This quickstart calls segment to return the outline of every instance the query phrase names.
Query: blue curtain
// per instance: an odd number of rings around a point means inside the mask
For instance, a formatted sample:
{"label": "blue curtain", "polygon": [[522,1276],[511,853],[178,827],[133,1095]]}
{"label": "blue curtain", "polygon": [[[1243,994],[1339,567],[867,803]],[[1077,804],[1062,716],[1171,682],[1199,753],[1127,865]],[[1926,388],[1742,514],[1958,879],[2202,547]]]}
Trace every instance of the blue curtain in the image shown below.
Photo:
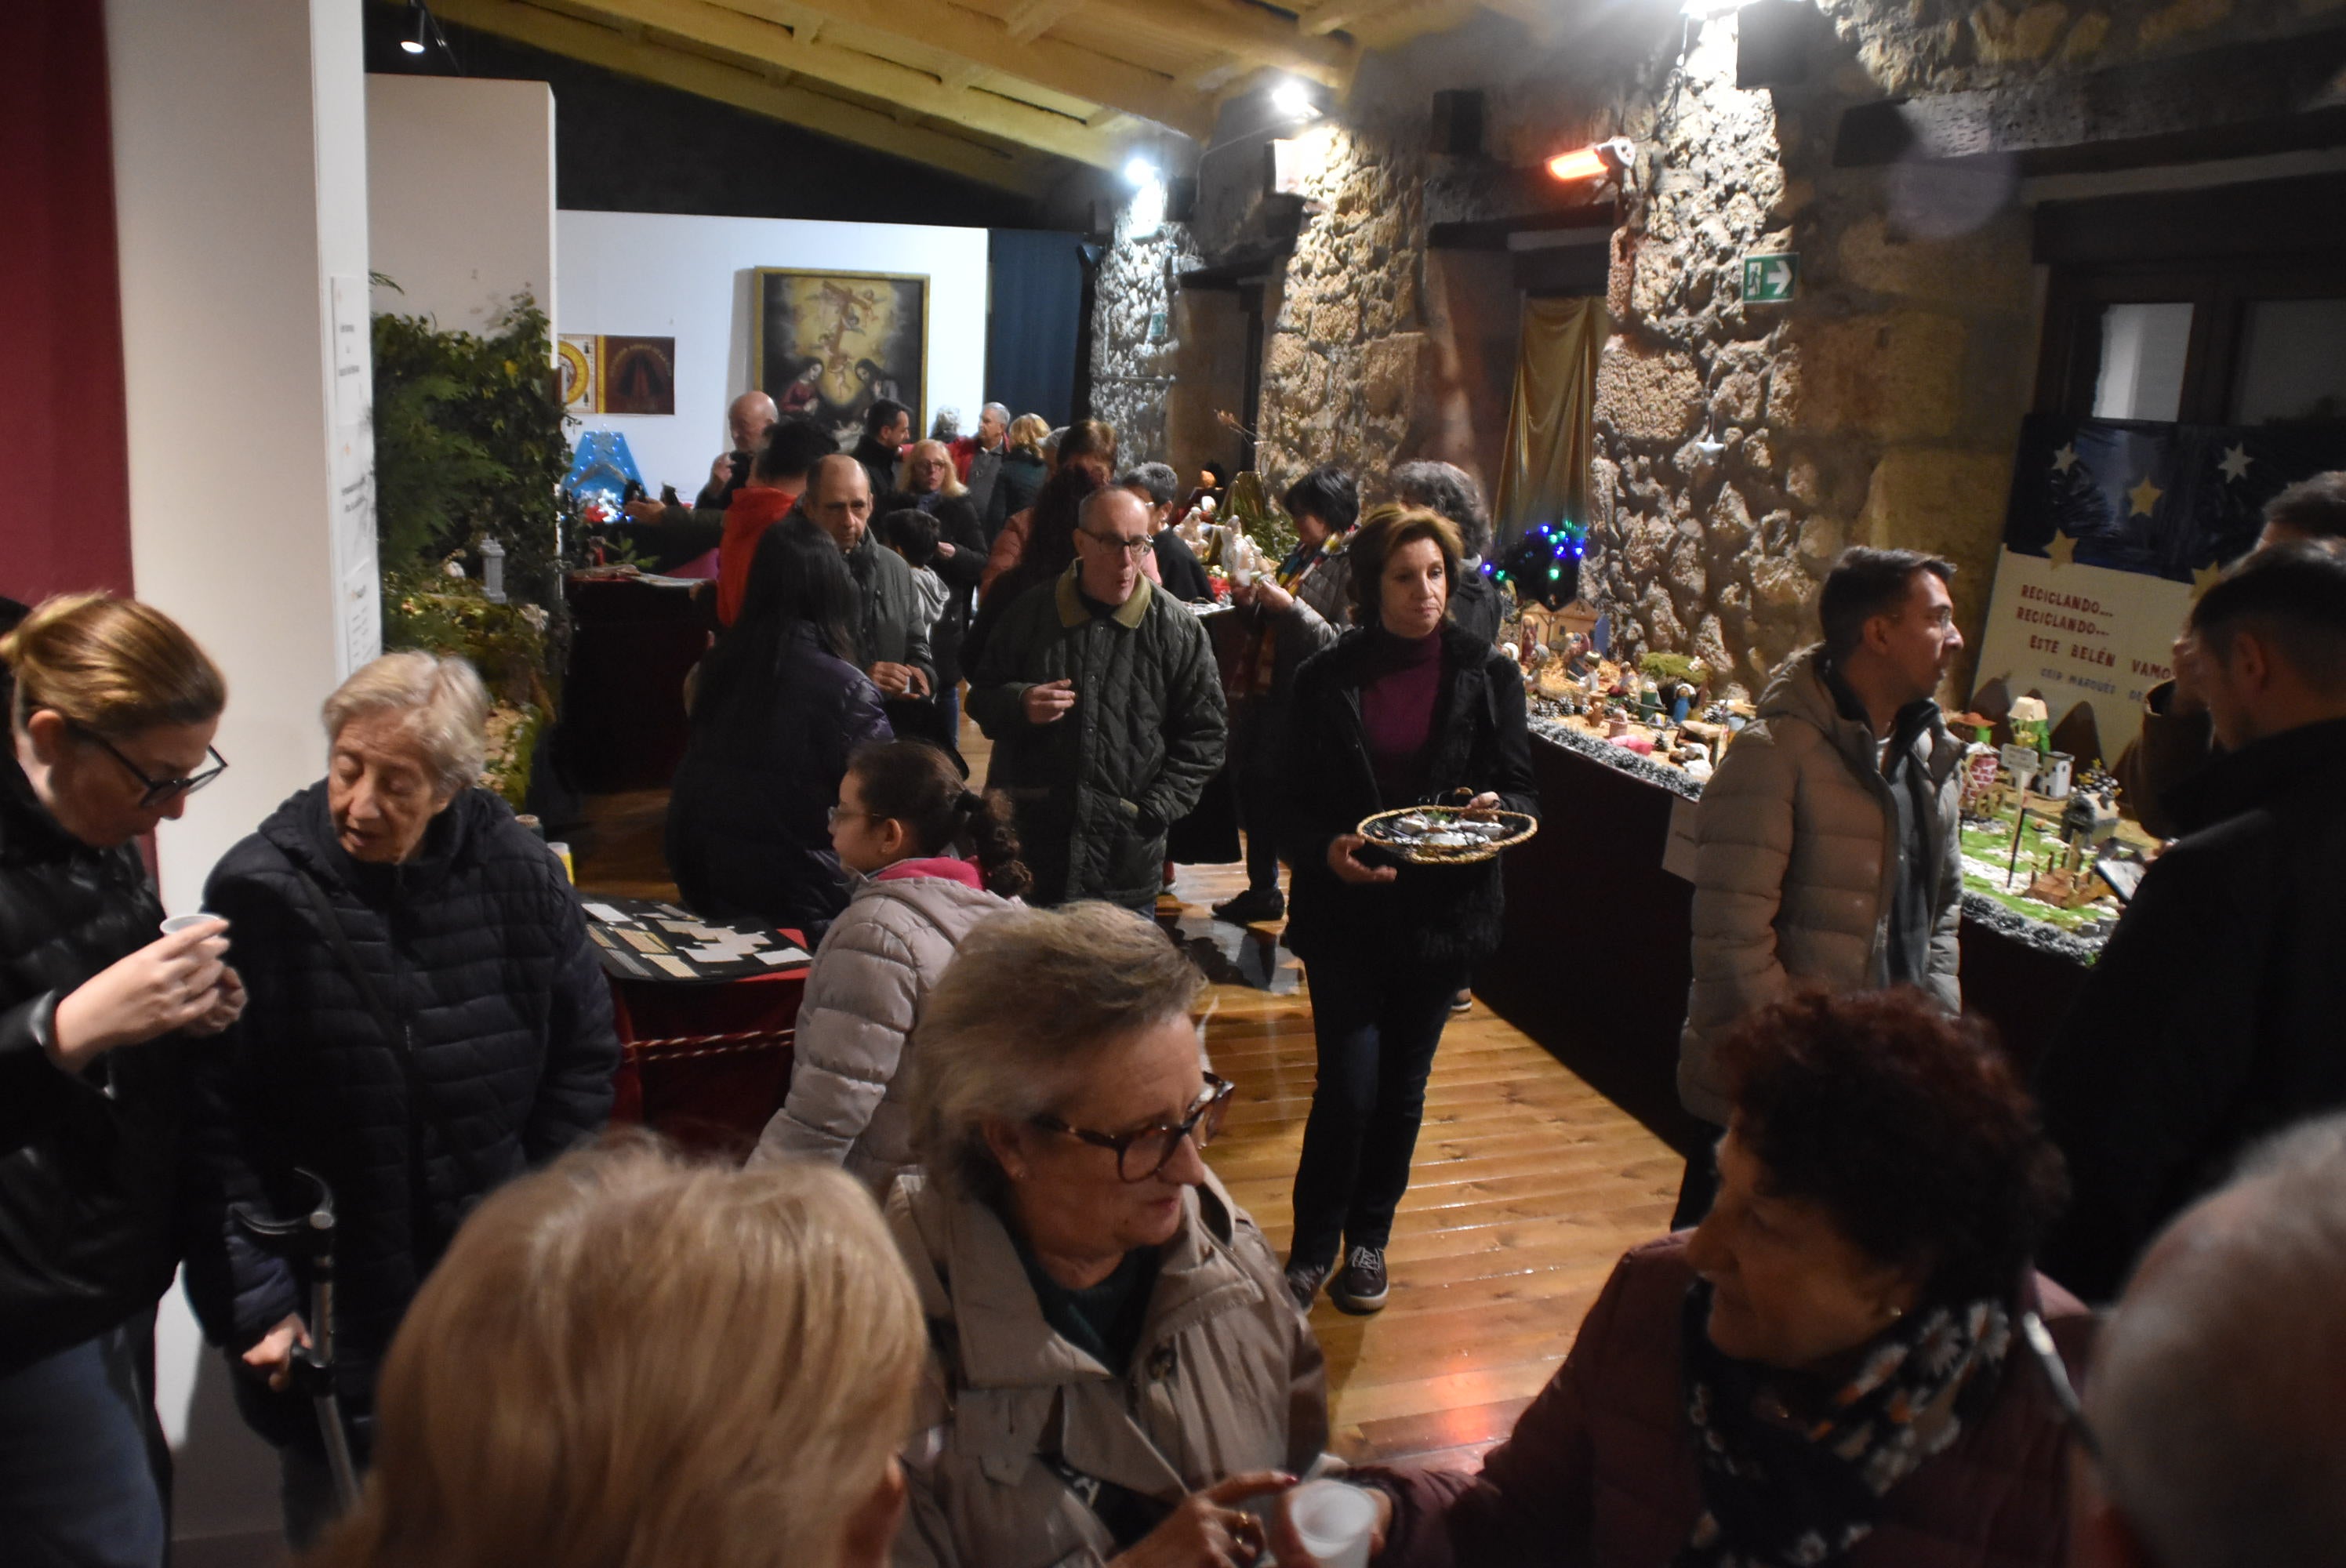
{"label": "blue curtain", "polygon": [[[985,400],[1004,403],[1015,413],[1036,412],[1056,427],[1067,423],[1072,414],[1084,282],[1079,234],[1053,231],[997,229],[989,231],[991,296],[985,379]],[[974,411],[965,411],[965,428],[974,430]]]}

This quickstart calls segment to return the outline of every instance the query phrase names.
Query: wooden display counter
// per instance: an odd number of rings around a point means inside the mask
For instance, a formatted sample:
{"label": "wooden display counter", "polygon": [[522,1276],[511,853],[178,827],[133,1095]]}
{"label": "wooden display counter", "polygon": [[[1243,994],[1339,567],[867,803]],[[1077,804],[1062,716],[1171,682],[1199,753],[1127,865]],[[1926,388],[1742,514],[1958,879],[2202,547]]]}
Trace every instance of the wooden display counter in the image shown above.
{"label": "wooden display counter", "polygon": [[[1700,788],[1674,770],[1546,721],[1533,722],[1533,763],[1543,806],[1540,833],[1504,857],[1507,905],[1502,949],[1474,974],[1476,995],[1683,1154],[1698,1148],[1707,1134],[1678,1104],[1674,1073],[1690,975],[1690,883],[1662,869],[1675,802],[1698,798]],[[1960,940],[1964,1006],[1992,1021],[2024,1068],[2039,1059],[2082,983],[2088,949],[2072,937],[2018,917],[1974,895],[1967,897]]]}

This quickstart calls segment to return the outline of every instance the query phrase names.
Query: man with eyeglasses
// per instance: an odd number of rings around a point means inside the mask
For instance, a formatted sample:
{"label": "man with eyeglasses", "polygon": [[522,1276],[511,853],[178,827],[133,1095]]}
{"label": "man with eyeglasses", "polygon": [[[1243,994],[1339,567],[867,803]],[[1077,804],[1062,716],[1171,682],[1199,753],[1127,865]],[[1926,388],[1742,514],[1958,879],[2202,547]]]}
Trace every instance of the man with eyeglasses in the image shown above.
{"label": "man with eyeglasses", "polygon": [[2151,1246],[2098,1335],[2081,1414],[2070,1563],[2079,1568],[2328,1568],[2346,1563],[2346,1332],[2337,1304],[2346,1293],[2346,1117],[2331,1115],[2284,1133],[2251,1156],[2230,1184],[2186,1212]]}
{"label": "man with eyeglasses", "polygon": [[1131,491],[1111,487],[1094,494],[1078,514],[1076,561],[1061,578],[1031,588],[1006,609],[970,675],[969,712],[994,745],[989,784],[1006,789],[1015,805],[1024,855],[1036,880],[1030,900],[1041,905],[1094,897],[1152,913],[1159,888],[1167,828],[1191,809],[1223,759],[1227,721],[1219,676],[1202,626],[1191,612],[1147,581],[1140,561],[1153,547],[1147,504]]}

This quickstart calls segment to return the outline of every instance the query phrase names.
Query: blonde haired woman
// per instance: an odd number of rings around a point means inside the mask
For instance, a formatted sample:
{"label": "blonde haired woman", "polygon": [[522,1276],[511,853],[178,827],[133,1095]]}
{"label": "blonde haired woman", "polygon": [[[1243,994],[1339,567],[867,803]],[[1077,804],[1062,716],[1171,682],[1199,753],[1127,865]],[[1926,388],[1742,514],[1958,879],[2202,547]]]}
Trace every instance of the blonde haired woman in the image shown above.
{"label": "blonde haired woman", "polygon": [[470,1207],[502,1182],[589,1137],[607,1121],[618,1054],[607,988],[563,868],[478,779],[485,749],[486,692],[464,661],[403,651],[359,669],[323,706],[330,753],[327,779],[294,795],[219,863],[207,888],[206,905],[233,921],[233,951],[252,998],[226,1050],[208,1056],[199,1074],[189,1293],[210,1338],[227,1347],[246,1419],[281,1449],[288,1538],[305,1546],[333,1507],[330,1476],[309,1410],[277,1386],[308,1327],[301,1317],[309,1282],[293,1262],[244,1246],[228,1215],[241,1201],[286,1214],[307,1201],[304,1170],[334,1190],[343,1225],[337,1263],[337,1381],[363,1462],[374,1371],[408,1304]]}
{"label": "blonde haired woman", "polygon": [[925,1339],[918,1305],[870,1198],[839,1169],[798,1159],[744,1171],[684,1163],[644,1141],[576,1154],[498,1192],[472,1217],[414,1303],[382,1370],[375,1468],[358,1510],[333,1532],[311,1568],[870,1568],[884,1563],[905,1496],[893,1452],[905,1430]]}
{"label": "blonde haired woman", "polygon": [[1009,423],[1001,467],[982,520],[989,545],[998,537],[1007,518],[1031,506],[1051,468],[1044,448],[1052,427],[1041,416],[1030,412],[1020,415]]}
{"label": "blonde haired woman", "polygon": [[210,744],[226,698],[220,672],[170,618],[138,602],[95,594],[49,598],[0,639],[0,685],[14,744],[0,760],[0,1553],[14,1566],[159,1564],[166,1550],[166,1512],[153,1459],[162,1443],[152,1404],[152,1310],[173,1277],[175,1182],[186,1055],[177,1036],[216,1033],[234,1019],[244,997],[217,921],[157,937],[162,912],[134,840],[183,812],[187,798],[226,767]]}

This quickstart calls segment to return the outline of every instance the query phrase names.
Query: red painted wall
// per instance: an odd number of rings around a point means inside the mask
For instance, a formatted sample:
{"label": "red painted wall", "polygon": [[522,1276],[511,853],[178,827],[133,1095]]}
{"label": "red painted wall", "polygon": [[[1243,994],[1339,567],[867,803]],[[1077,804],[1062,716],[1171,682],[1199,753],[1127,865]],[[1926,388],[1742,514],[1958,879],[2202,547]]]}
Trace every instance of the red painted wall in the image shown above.
{"label": "red painted wall", "polygon": [[122,349],[103,10],[99,0],[8,0],[10,70],[0,104],[0,595],[32,602],[54,592],[102,586],[128,593],[131,585]]}

